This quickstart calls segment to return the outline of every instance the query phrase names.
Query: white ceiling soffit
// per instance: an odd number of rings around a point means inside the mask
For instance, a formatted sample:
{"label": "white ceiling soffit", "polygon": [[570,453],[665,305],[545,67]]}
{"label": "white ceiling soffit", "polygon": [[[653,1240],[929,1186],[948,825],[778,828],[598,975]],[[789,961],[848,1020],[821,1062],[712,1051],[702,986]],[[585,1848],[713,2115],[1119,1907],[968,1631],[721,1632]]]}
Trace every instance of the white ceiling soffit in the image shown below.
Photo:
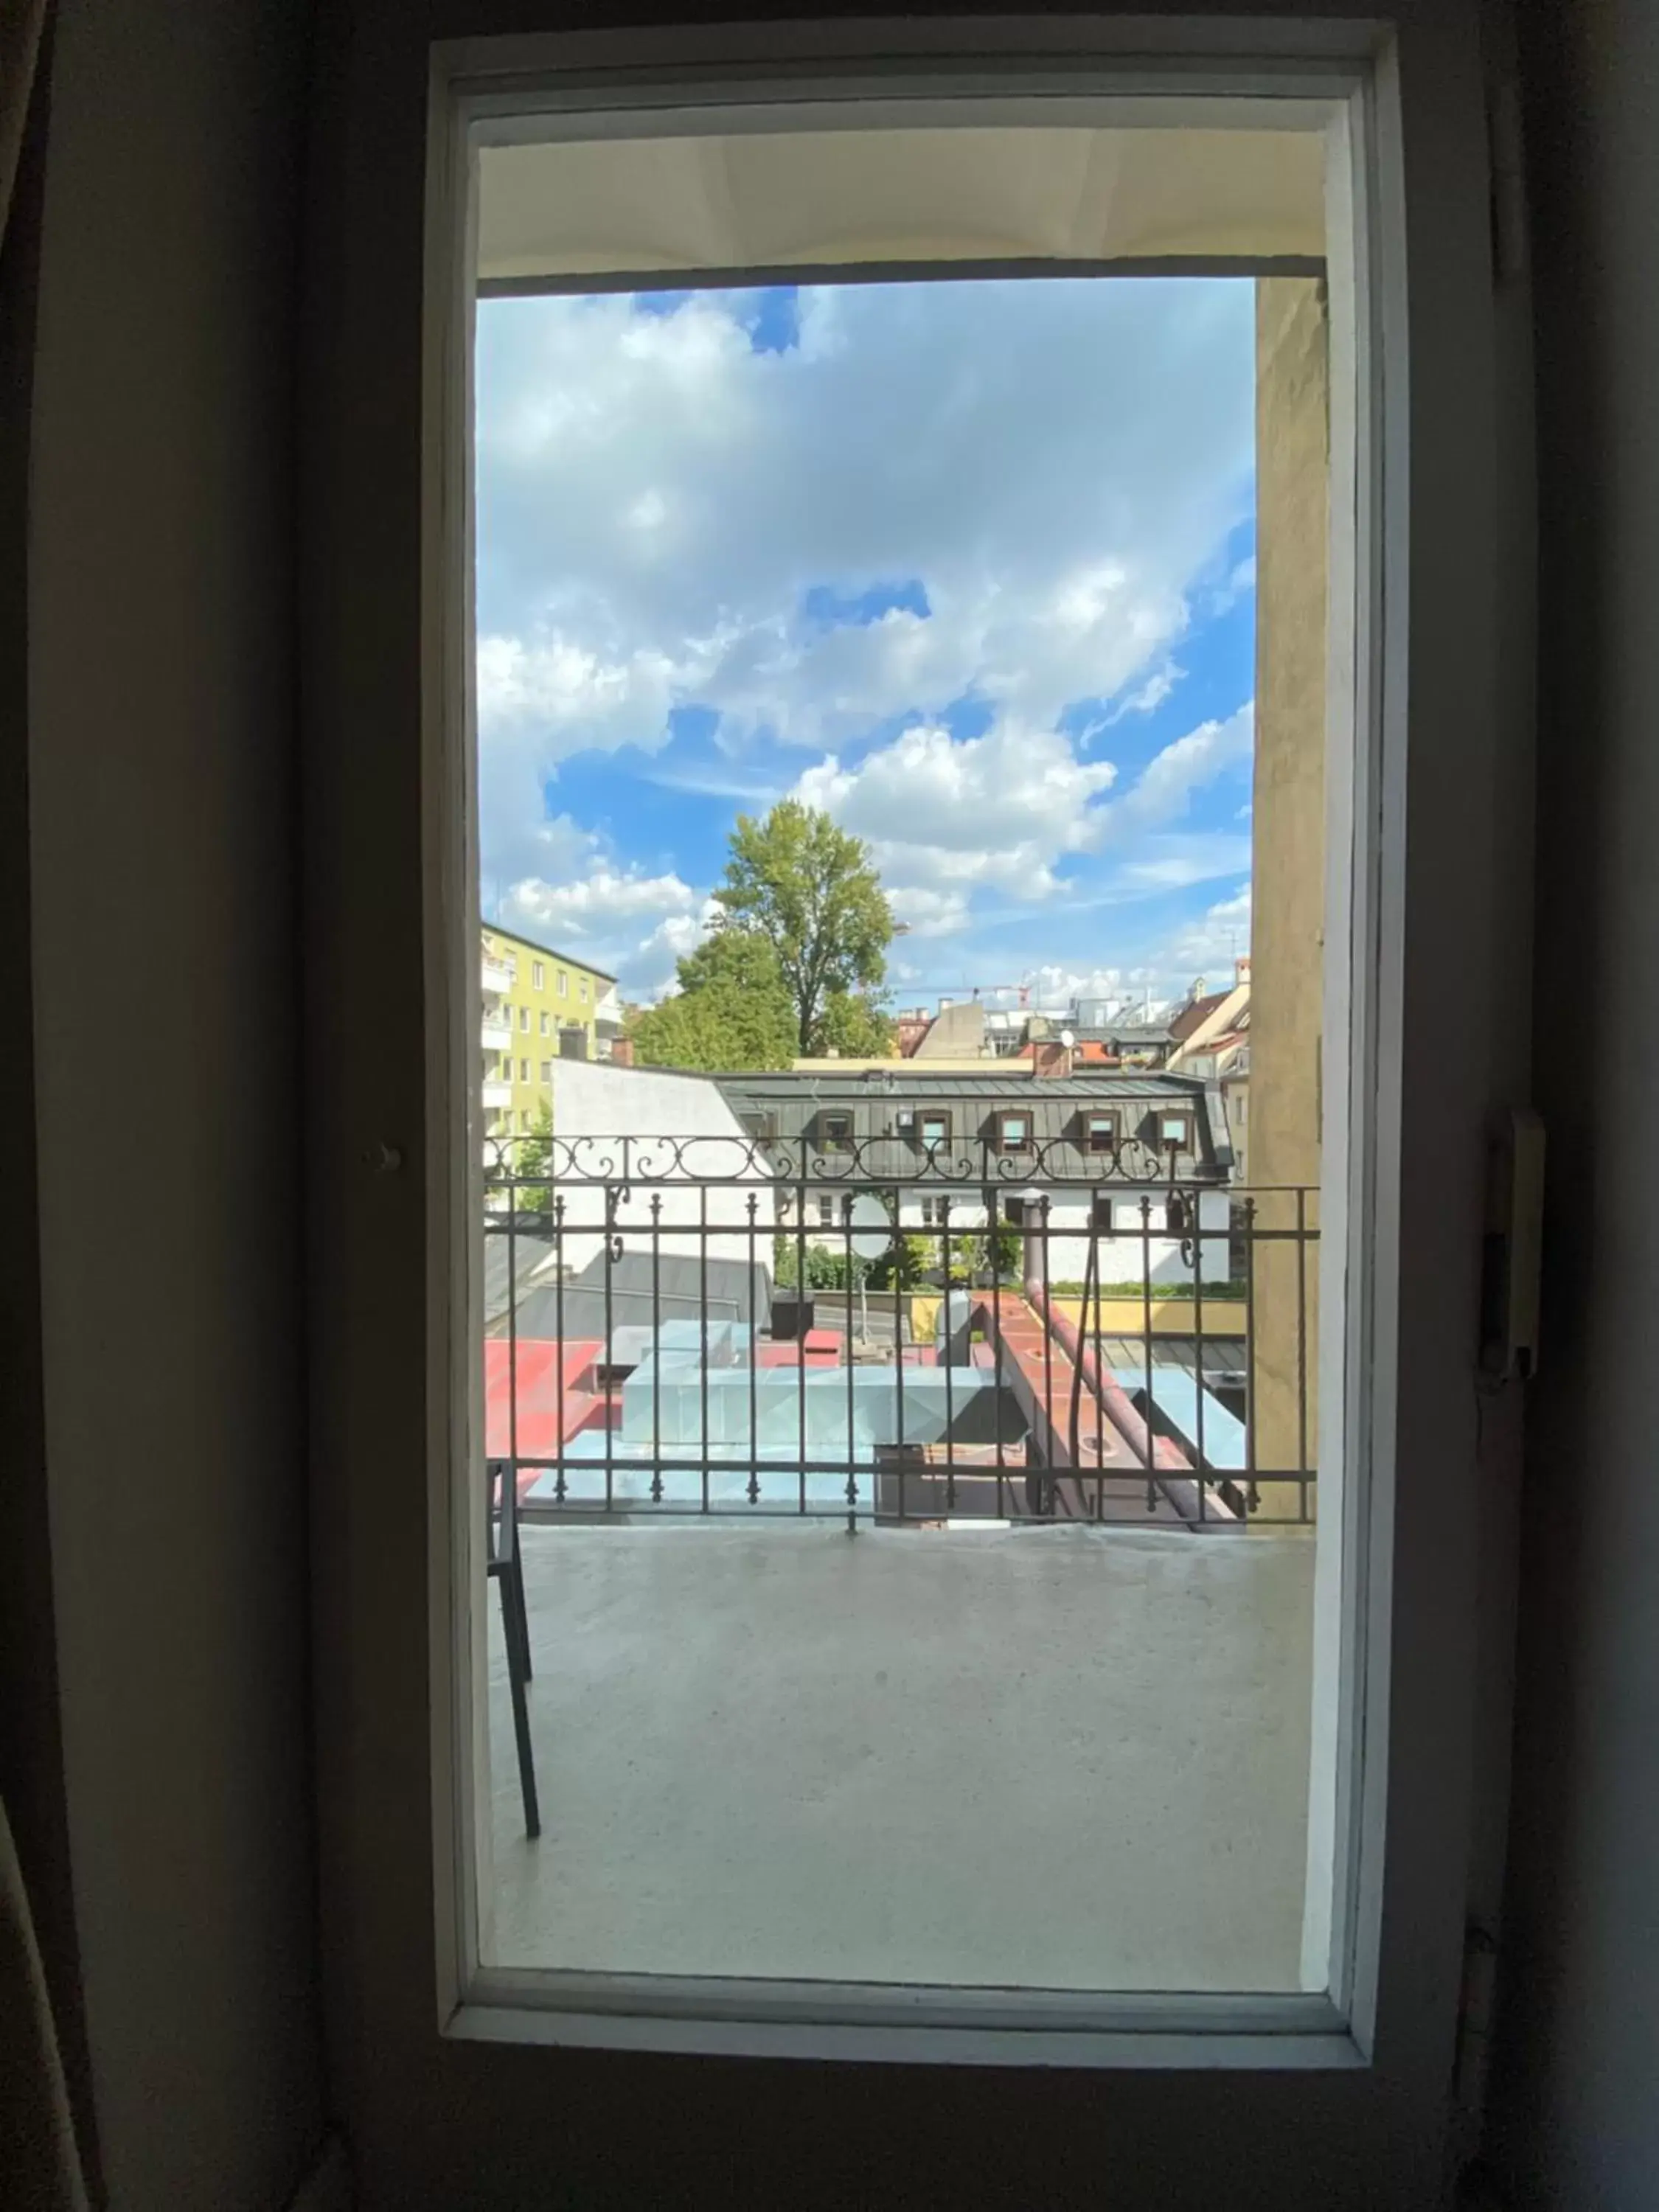
{"label": "white ceiling soffit", "polygon": [[1316,130],[1055,127],[895,128],[596,139],[480,149],[479,281],[566,285],[598,277],[890,263],[1051,259],[1090,262],[1323,258],[1324,140]]}

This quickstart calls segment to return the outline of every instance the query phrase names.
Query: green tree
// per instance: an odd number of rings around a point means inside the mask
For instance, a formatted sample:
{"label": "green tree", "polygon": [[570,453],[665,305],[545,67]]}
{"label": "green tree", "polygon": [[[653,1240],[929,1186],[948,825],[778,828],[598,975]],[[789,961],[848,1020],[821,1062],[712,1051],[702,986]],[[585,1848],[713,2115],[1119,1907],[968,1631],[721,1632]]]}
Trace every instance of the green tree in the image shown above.
{"label": "green tree", "polygon": [[641,1063],[705,1071],[787,1068],[795,1054],[796,1018],[770,945],[763,937],[724,926],[678,964],[678,991],[632,1018],[629,1031]]}
{"label": "green tree", "polygon": [[544,1100],[535,1111],[529,1133],[517,1140],[516,1144],[502,1148],[510,1157],[516,1182],[513,1194],[513,1208],[519,1212],[550,1212],[553,1197],[550,1185],[527,1180],[547,1173],[551,1152],[552,1111],[550,1100]]}
{"label": "green tree", "polygon": [[734,932],[763,938],[771,947],[796,1020],[796,1050],[804,1054],[819,1054],[836,1041],[827,1033],[830,1004],[839,997],[849,1003],[835,1018],[843,1026],[856,1020],[860,994],[867,1009],[871,994],[884,980],[886,951],[896,928],[866,842],[837,827],[826,815],[793,800],[783,800],[762,820],[740,814],[731,838],[731,852],[723,884],[714,893]]}
{"label": "green tree", "polygon": [[928,1269],[938,1263],[937,1240],[921,1235],[908,1234],[896,1237],[884,1254],[873,1263],[869,1278],[872,1287],[904,1291],[913,1289],[922,1282]]}
{"label": "green tree", "polygon": [[837,991],[828,997],[820,1026],[818,1051],[834,1052],[845,1058],[881,1058],[893,1055],[895,1049],[895,1029],[891,1019],[871,992],[851,994]]}

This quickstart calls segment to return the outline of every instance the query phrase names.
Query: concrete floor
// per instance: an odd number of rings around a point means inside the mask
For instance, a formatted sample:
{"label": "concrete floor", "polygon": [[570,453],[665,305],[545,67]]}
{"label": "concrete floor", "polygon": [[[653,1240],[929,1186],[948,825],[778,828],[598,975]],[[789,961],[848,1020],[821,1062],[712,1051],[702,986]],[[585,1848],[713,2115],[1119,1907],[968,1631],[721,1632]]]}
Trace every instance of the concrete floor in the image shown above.
{"label": "concrete floor", "polygon": [[524,1545],[536,1675],[530,1693],[544,1829],[534,1844],[523,1836],[497,1604],[491,1601],[491,1747],[496,1878],[485,1956],[500,1966],[1060,1988],[1282,1990],[1298,1982],[1308,1737],[1312,1534],[1206,1536],[1132,1531],[925,1532],[704,1526],[526,1529]]}

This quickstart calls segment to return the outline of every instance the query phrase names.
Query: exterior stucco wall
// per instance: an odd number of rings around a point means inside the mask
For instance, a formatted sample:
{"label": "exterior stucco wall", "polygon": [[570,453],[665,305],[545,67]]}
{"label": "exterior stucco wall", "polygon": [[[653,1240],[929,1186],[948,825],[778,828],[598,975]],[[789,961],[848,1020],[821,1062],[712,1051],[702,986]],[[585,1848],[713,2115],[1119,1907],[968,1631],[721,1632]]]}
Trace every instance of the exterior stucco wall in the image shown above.
{"label": "exterior stucco wall", "polygon": [[[1322,280],[1280,276],[1257,283],[1257,604],[1249,1165],[1253,1187],[1314,1186],[1319,1182],[1324,872],[1328,427],[1328,321]],[[1255,1364],[1257,1458],[1262,1466],[1293,1466],[1300,1447],[1298,1374],[1304,1353],[1298,1317],[1316,1311],[1316,1284],[1304,1302],[1293,1247],[1267,1245],[1257,1254]],[[1316,1363],[1306,1358],[1310,1389]]]}

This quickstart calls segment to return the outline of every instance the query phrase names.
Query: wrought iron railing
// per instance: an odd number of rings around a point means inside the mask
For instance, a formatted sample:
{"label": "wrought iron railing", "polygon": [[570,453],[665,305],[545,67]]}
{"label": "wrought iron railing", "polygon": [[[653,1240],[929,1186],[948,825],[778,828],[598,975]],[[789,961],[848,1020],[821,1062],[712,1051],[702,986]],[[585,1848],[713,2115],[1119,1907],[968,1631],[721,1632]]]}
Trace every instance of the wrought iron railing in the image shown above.
{"label": "wrought iron railing", "polygon": [[787,1516],[915,1524],[981,1518],[1031,1523],[1160,1522],[1216,1531],[1311,1520],[1316,1473],[1317,1190],[1232,1188],[1218,1170],[1127,1143],[1104,1153],[1052,1142],[1004,1153],[984,1143],[931,1149],[888,1139],[820,1152],[799,1141],[717,1135],[590,1137],[489,1139],[485,1165],[485,1455],[512,1468],[525,1520]]}

